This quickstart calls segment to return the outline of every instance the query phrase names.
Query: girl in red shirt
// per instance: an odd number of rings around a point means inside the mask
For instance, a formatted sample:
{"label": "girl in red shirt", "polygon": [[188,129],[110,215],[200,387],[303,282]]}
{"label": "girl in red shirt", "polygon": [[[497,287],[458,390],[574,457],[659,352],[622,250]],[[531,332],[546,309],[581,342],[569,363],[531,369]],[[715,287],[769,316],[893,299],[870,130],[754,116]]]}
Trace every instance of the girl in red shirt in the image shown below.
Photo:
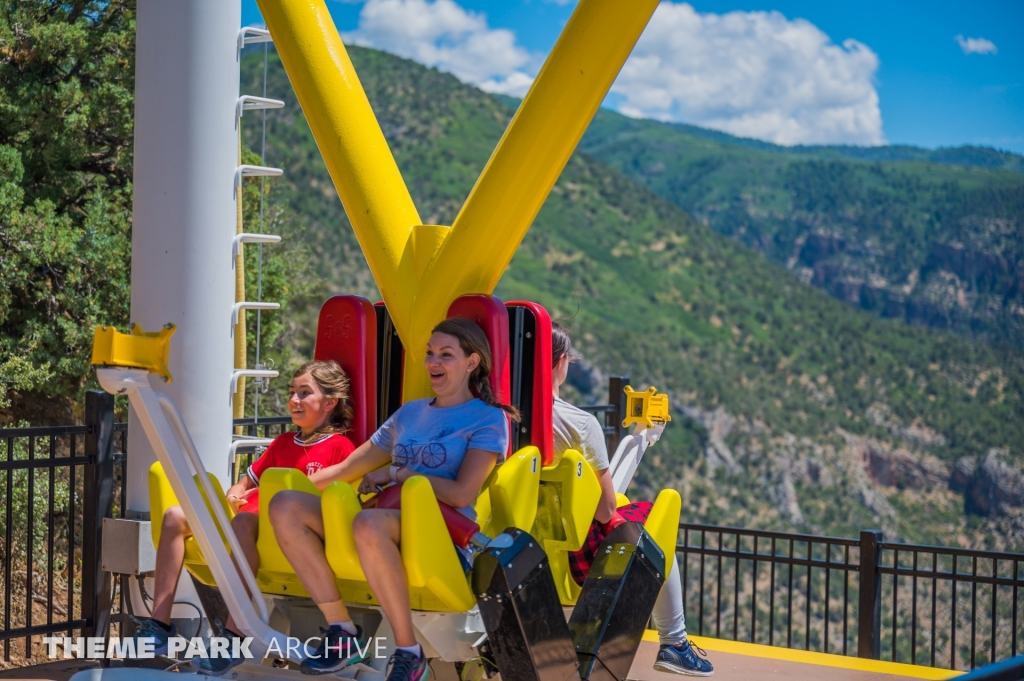
{"label": "girl in red shirt", "polygon": [[[293,375],[288,406],[292,421],[300,430],[285,432],[277,437],[241,479],[227,490],[226,498],[236,513],[231,524],[254,575],[260,566],[256,545],[258,530],[258,485],[261,474],[270,467],[293,467],[308,475],[344,461],[354,449],[352,442],[342,434],[350,429],[353,416],[348,377],[337,363],[333,360],[306,362]],[[166,655],[168,638],[177,634],[170,621],[174,598],[184,559],[185,541],[191,532],[180,505],[167,508],[163,518],[156,562],[154,600],[151,619],[140,621],[135,639],[152,639],[156,655]],[[233,633],[236,625],[229,616],[225,627]]]}

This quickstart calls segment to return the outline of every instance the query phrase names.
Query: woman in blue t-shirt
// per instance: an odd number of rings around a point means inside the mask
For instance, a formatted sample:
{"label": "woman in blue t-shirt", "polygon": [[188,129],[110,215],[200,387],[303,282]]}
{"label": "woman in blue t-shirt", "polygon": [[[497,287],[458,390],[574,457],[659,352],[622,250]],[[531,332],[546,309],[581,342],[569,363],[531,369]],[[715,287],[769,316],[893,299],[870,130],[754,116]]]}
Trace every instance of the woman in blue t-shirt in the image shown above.
{"label": "woman in blue t-shirt", "polygon": [[[438,499],[472,517],[472,507],[493,467],[503,461],[509,444],[508,414],[518,420],[518,411],[494,400],[489,381],[491,358],[487,339],[481,328],[467,319],[451,318],[435,326],[427,346],[425,365],[436,398],[407,402],[342,463],[309,476],[320,489],[337,480],[350,481],[363,477],[359,492],[367,494],[391,483],[400,483],[415,475],[427,476]],[[324,614],[329,627],[316,654],[302,664],[301,671],[308,674],[328,674],[363,660],[369,649],[369,638],[353,623],[337,589],[333,573],[324,554],[324,527],[319,496],[287,490],[276,495],[270,505],[270,517],[280,546],[309,594]],[[368,509],[358,513],[352,528],[362,568],[394,631],[396,650],[389,663],[388,681],[422,681],[428,670],[423,652],[415,639],[406,575],[399,548],[401,532],[400,510]]]}

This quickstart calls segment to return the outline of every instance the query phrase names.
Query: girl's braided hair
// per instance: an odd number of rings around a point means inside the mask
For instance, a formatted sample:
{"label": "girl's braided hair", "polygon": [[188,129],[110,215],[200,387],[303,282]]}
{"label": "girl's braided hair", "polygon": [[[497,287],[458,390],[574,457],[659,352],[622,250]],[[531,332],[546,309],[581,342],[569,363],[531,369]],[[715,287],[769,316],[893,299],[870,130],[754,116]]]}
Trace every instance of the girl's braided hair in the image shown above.
{"label": "girl's braided hair", "polygon": [[465,318],[454,317],[442,321],[433,328],[432,333],[443,333],[457,338],[463,352],[468,356],[475,352],[480,358],[480,362],[470,376],[469,385],[472,392],[488,405],[502,409],[517,423],[521,418],[520,411],[513,406],[502,404],[494,397],[490,381],[492,363],[490,344],[484,331],[475,323]]}

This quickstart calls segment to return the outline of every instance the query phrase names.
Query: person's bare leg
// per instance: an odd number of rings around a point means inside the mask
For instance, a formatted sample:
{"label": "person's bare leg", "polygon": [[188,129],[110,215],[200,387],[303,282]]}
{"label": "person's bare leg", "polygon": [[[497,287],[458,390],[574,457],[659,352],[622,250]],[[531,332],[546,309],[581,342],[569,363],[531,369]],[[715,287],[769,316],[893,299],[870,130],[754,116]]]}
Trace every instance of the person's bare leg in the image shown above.
{"label": "person's bare leg", "polygon": [[301,566],[301,570],[296,570],[296,574],[314,602],[319,605],[335,604],[344,622],[352,620],[347,611],[340,603],[341,597],[336,585],[334,575],[325,555],[324,542],[324,531],[320,497],[306,493],[294,491],[282,491],[275,495],[269,505],[270,518],[280,548],[292,566]]}
{"label": "person's bare leg", "polygon": [[[236,515],[230,524],[239,542],[240,547],[254,576],[258,570],[259,564],[259,559],[256,542],[258,536],[259,518],[257,514],[247,512],[243,512]],[[229,630],[237,633],[238,629],[230,613],[225,626]],[[252,595],[249,591],[247,584],[243,581],[247,594]]]}
{"label": "person's bare leg", "polygon": [[157,552],[158,559],[156,565],[154,577],[154,602],[152,610],[152,618],[169,625],[175,595],[183,564],[186,538],[191,534],[185,515],[180,506],[172,506],[167,509],[162,520],[160,540]]}
{"label": "person's bare leg", "polygon": [[[238,539],[239,545],[247,563],[255,576],[259,566],[259,558],[256,546],[259,524],[259,518],[255,513],[243,512],[237,514],[231,521],[232,530]],[[199,657],[192,658],[191,665],[206,674],[220,676],[244,661],[244,657],[217,657],[211,656],[207,658]],[[222,635],[230,636],[241,634],[233,618],[230,613],[224,627],[229,632]],[[232,554],[232,559],[236,567],[240,570],[240,562],[236,556]],[[251,597],[248,586],[243,579],[243,584],[247,593]]]}
{"label": "person's bare leg", "polygon": [[361,564],[368,583],[392,626],[396,645],[401,648],[417,645],[412,620],[407,577],[399,548],[401,536],[400,512],[392,509],[367,509],[357,514],[353,526],[353,532]]}

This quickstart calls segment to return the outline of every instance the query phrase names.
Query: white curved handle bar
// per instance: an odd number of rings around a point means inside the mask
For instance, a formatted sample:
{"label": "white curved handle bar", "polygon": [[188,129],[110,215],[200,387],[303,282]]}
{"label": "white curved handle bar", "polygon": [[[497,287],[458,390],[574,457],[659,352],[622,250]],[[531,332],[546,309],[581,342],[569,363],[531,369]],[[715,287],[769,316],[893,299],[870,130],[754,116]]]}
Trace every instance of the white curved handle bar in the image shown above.
{"label": "white curved handle bar", "polygon": [[[302,662],[301,650],[287,651],[287,637],[268,626],[269,615],[251,570],[242,557],[242,552],[222,506],[217,501],[214,490],[178,410],[170,398],[152,390],[146,370],[115,367],[97,368],[97,376],[102,387],[111,394],[127,394],[134,412],[138,417],[148,440],[165,472],[228,608],[243,634],[254,638],[251,649],[258,658],[273,646],[296,662]],[[255,598],[257,611],[243,584],[248,586]],[[199,486],[211,502],[207,506]],[[237,564],[232,559],[232,554],[241,557]],[[220,537],[227,540],[231,553]]]}
{"label": "white curved handle bar", "polygon": [[249,447],[268,447],[273,441],[273,439],[261,438],[247,438],[233,441],[229,447],[229,474],[233,469],[233,465],[238,454],[238,449]]}
{"label": "white curved handle bar", "polygon": [[616,492],[624,495],[647,448],[659,440],[665,427],[665,423],[657,423],[653,429],[644,428],[641,423],[634,426],[633,432],[622,440],[611,460],[609,469],[611,473],[614,487]]}
{"label": "white curved handle bar", "polygon": [[[232,555],[240,557],[244,555],[229,521],[204,468],[178,409],[170,397],[162,393],[157,393],[160,404],[176,433],[178,441],[182,444],[206,498],[209,502],[208,507],[213,510],[215,524],[228,541]],[[246,560],[233,561],[236,567],[240,569],[241,575],[251,593],[256,594],[261,593],[254,576]],[[256,598],[260,620],[266,624],[269,620],[269,613],[262,598]]]}

